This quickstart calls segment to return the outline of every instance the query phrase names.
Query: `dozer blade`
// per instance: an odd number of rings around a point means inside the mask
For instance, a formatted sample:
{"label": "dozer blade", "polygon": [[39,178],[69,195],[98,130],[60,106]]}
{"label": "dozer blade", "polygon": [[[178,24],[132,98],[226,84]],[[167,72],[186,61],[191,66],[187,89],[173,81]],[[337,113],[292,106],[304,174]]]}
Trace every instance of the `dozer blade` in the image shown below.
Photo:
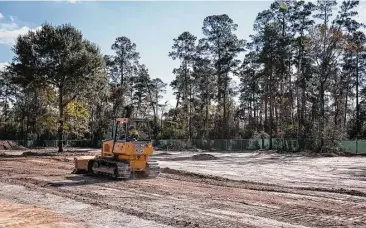
{"label": "dozer blade", "polygon": [[88,164],[89,160],[93,159],[96,157],[94,156],[82,156],[78,157],[74,157],[74,162],[75,166],[73,171],[72,173],[74,174],[87,173],[88,169]]}

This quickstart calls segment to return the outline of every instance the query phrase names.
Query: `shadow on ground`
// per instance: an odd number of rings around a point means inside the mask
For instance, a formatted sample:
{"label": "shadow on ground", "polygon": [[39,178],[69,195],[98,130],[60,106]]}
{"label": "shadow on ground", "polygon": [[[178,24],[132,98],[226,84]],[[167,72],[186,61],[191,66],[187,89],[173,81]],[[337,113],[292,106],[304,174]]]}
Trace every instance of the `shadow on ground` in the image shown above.
{"label": "shadow on ground", "polygon": [[120,179],[114,178],[110,176],[83,174],[79,174],[76,176],[69,176],[65,177],[65,182],[64,180],[48,182],[44,185],[46,186],[55,187],[65,187],[80,186],[97,184],[102,183],[111,183],[122,182],[120,183],[136,180],[144,180],[155,179],[151,177],[144,178],[142,177],[133,177],[130,179]]}

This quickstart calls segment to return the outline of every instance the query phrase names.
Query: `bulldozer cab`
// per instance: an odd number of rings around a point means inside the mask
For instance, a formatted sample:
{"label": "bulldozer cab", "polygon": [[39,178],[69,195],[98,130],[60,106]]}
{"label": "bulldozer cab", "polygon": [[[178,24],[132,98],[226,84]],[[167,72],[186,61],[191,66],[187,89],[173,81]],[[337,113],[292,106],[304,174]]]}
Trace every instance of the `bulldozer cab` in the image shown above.
{"label": "bulldozer cab", "polygon": [[[112,128],[112,139],[116,141],[151,141],[151,135],[150,130],[149,121],[144,119],[135,119],[121,118],[117,118],[113,121]],[[130,133],[129,135],[129,130],[132,125],[138,133],[138,137],[132,139]]]}

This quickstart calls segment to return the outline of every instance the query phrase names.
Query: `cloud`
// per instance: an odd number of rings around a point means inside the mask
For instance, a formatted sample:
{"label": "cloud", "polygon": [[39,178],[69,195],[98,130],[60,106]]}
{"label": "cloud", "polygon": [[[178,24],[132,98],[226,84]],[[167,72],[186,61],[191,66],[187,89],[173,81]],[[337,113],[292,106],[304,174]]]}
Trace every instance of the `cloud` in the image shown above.
{"label": "cloud", "polygon": [[16,39],[19,35],[23,35],[27,33],[27,32],[31,29],[25,26],[18,28],[15,29],[11,29],[3,28],[1,24],[0,25],[0,44],[5,44],[12,45],[14,44]]}
{"label": "cloud", "polygon": [[84,0],[54,0],[52,1],[60,2],[64,2],[74,4],[82,2]]}
{"label": "cloud", "polygon": [[4,18],[3,14],[1,12],[0,15],[0,20]]}
{"label": "cloud", "polygon": [[366,10],[366,6],[360,6],[358,12],[359,10],[358,15],[359,17],[362,22],[366,22],[366,14],[365,16]]}
{"label": "cloud", "polygon": [[[358,10],[358,21],[364,24],[366,24],[366,6],[360,6]],[[366,29],[363,28],[362,30],[364,31],[362,32],[366,32]]]}
{"label": "cloud", "polygon": [[0,23],[0,44],[12,45],[14,44],[16,39],[19,35],[23,35],[27,33],[28,31],[33,30],[40,28],[41,27],[38,27],[34,29],[32,29],[26,26],[19,26],[15,21],[16,18],[12,16],[10,16],[10,18],[11,22],[5,23]]}
{"label": "cloud", "polygon": [[9,66],[9,63],[7,62],[0,62],[0,71],[4,69],[8,64]]}

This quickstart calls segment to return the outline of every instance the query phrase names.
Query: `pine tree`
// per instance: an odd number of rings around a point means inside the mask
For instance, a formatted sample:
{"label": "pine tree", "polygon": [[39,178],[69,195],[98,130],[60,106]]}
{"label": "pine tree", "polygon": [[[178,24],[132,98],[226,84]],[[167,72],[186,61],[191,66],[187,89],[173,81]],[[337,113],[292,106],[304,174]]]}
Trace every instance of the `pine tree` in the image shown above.
{"label": "pine tree", "polygon": [[188,130],[188,138],[191,139],[192,137],[192,123],[191,119],[192,115],[192,81],[191,75],[193,70],[194,57],[196,50],[196,37],[188,32],[184,32],[175,39],[172,48],[174,50],[170,52],[169,55],[173,60],[179,59],[181,61],[179,69],[174,69],[172,73],[176,74],[176,80],[173,82],[177,85],[172,84],[174,88],[179,90],[179,99],[182,98],[183,106],[183,110],[186,115]]}
{"label": "pine tree", "polygon": [[215,67],[217,79],[217,94],[216,98],[218,103],[217,108],[218,119],[215,121],[219,124],[215,127],[217,130],[217,137],[224,138],[228,137],[229,120],[228,109],[230,97],[230,83],[231,79],[230,74],[234,73],[237,69],[239,67],[240,61],[236,58],[239,53],[244,51],[245,41],[237,38],[234,32],[237,30],[237,26],[229,16],[225,14],[220,15],[215,15],[209,16],[204,19],[202,31],[205,36],[205,38],[201,41],[205,50],[212,60]]}

